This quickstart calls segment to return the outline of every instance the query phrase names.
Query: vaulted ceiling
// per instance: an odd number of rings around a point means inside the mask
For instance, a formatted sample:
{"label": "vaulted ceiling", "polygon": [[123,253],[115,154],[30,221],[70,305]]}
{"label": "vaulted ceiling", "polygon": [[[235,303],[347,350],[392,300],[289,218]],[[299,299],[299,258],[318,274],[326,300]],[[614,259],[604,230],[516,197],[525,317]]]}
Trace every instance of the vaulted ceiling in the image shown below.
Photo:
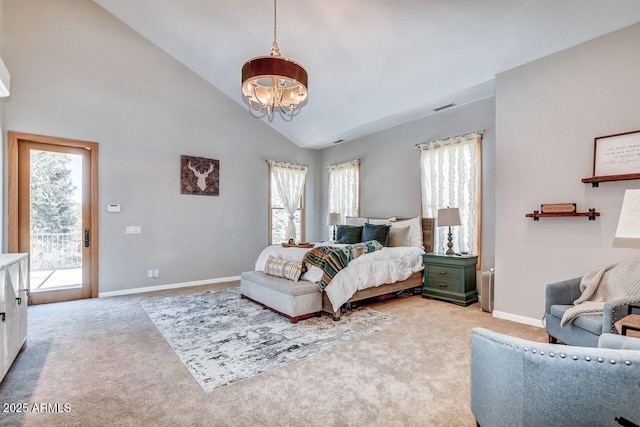
{"label": "vaulted ceiling", "polygon": [[[309,99],[298,115],[288,123],[276,114],[268,124],[301,147],[323,148],[338,140],[350,140],[395,125],[432,114],[435,108],[452,103],[461,105],[494,95],[493,80],[496,74],[640,21],[640,0],[366,0],[279,0],[277,38],[282,54],[304,65],[309,74]],[[212,84],[222,92],[249,110],[240,92],[242,64],[250,57],[269,54],[273,36],[273,0],[93,0],[105,9]]]}

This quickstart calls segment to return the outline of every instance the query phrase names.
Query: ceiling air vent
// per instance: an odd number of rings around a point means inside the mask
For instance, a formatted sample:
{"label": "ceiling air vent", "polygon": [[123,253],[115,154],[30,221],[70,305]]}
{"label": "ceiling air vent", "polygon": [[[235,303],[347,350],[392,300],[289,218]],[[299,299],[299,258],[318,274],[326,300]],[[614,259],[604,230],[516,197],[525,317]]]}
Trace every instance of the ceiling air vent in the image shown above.
{"label": "ceiling air vent", "polygon": [[438,112],[455,106],[457,104],[453,103],[451,103],[446,105],[433,109],[434,112]]}
{"label": "ceiling air vent", "polygon": [[338,140],[333,142],[333,144],[338,144],[344,141],[344,139],[340,139]]}

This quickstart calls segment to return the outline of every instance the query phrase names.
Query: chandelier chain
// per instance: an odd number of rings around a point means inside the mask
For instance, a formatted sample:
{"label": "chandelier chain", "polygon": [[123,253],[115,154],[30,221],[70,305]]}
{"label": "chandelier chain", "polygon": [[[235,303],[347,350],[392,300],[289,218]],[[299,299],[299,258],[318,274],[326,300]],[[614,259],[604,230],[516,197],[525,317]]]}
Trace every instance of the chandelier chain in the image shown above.
{"label": "chandelier chain", "polygon": [[277,44],[277,36],[276,38],[277,30],[277,0],[274,0],[274,34],[273,32],[274,40],[274,44],[278,45]]}

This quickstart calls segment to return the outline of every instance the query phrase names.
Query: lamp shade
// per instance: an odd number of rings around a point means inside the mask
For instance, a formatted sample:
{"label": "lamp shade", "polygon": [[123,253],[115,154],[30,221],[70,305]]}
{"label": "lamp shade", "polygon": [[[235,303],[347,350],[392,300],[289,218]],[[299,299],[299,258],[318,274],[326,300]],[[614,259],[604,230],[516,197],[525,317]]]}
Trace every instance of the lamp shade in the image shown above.
{"label": "lamp shade", "polygon": [[327,225],[332,226],[338,225],[341,224],[341,214],[339,213],[328,213]]}
{"label": "lamp shade", "polygon": [[614,239],[613,246],[624,248],[640,248],[640,189],[626,189],[624,196],[622,206]]}
{"label": "lamp shade", "polygon": [[10,95],[10,74],[6,66],[0,57],[0,97],[6,97]]}
{"label": "lamp shade", "polygon": [[457,226],[461,225],[461,221],[459,212],[459,208],[444,208],[442,209],[438,209],[437,224],[439,226]]}

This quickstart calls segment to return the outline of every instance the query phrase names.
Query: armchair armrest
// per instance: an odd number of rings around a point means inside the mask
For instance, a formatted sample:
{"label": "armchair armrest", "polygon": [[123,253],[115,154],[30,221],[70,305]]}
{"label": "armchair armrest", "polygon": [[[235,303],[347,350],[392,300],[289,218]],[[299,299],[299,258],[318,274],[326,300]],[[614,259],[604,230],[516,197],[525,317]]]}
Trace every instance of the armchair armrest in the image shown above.
{"label": "armchair armrest", "polygon": [[599,338],[598,344],[598,348],[620,349],[635,350],[640,350],[640,338],[624,336],[619,335],[610,333],[603,333]]}
{"label": "armchair armrest", "polygon": [[571,305],[581,294],[579,287],[581,279],[581,277],[578,277],[558,282],[549,284],[546,287],[546,313],[550,313],[550,307],[557,304],[564,305]]}
{"label": "armchair armrest", "polygon": [[604,304],[603,325],[602,333],[615,333],[614,324],[628,314],[628,308],[629,304],[640,304],[640,295],[632,297],[626,298],[607,302]]}

